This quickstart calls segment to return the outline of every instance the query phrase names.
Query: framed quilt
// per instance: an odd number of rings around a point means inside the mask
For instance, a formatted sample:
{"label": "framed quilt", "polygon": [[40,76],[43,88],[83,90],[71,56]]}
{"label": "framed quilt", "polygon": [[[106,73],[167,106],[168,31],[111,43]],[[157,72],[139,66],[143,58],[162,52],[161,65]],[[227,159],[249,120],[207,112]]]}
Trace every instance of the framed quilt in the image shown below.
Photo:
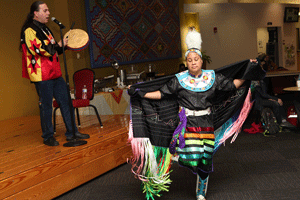
{"label": "framed quilt", "polygon": [[87,28],[90,40],[89,48],[92,68],[96,68],[110,66],[111,61],[116,60],[120,65],[168,59],[181,57],[180,21],[179,20],[179,0],[85,0],[87,23]]}

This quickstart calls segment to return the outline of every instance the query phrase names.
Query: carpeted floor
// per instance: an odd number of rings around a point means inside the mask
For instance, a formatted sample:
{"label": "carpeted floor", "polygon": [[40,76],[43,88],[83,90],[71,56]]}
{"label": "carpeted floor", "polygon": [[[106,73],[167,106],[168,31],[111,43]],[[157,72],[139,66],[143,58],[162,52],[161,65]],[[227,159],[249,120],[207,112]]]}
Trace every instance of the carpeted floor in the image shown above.
{"label": "carpeted floor", "polygon": [[[241,132],[234,143],[227,141],[226,146],[222,146],[214,156],[214,171],[210,176],[208,187],[207,200],[300,200],[300,131],[294,131],[284,130],[275,137],[266,137],[261,134],[249,134]],[[130,164],[125,164],[55,199],[56,200],[143,200],[145,197],[140,188],[140,181],[136,179],[130,171]],[[195,200],[196,175],[184,168],[180,167],[175,163],[172,167],[173,172],[171,174],[172,183],[169,192],[163,192],[161,197],[155,200]],[[292,105],[293,94],[285,94],[279,97],[284,101],[285,110]],[[250,114],[243,128],[249,128],[253,119]]]}
{"label": "carpeted floor", "polygon": [[[266,137],[261,134],[247,134],[242,132],[233,144],[227,142],[226,146],[222,146],[214,156],[214,171],[210,176],[207,197],[208,200],[275,200],[286,199],[293,200],[300,199],[300,132],[285,130],[274,137]],[[141,200],[146,198],[140,189],[140,181],[136,179],[130,171],[130,164],[125,164],[71,191],[56,198],[55,200],[113,200],[117,199],[128,200]],[[195,188],[196,176],[186,169],[178,166],[176,163],[172,167],[173,171],[170,176],[173,182],[170,186],[170,192],[163,192],[162,198],[155,199],[168,200],[195,200]]]}

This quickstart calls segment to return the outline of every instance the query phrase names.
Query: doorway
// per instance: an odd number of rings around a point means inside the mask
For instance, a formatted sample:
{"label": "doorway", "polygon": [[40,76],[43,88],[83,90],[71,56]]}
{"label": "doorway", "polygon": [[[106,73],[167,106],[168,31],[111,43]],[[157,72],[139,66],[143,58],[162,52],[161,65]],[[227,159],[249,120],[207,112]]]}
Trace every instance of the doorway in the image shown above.
{"label": "doorway", "polygon": [[276,27],[269,27],[268,26],[267,31],[268,29],[269,39],[266,45],[266,54],[269,55],[270,59],[278,66],[279,66],[279,59],[278,42],[278,28]]}
{"label": "doorway", "polygon": [[265,27],[261,28],[258,28],[257,31],[257,42],[258,54],[259,58],[265,57],[262,55],[269,55],[269,57],[279,68],[280,64],[280,61],[279,40],[280,27]]}

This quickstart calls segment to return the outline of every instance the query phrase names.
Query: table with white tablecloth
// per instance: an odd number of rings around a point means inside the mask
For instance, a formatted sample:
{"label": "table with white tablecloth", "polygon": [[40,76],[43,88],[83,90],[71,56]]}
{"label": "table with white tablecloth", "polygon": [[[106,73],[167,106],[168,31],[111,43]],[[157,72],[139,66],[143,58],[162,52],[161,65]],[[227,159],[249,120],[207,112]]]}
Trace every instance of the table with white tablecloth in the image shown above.
{"label": "table with white tablecloth", "polygon": [[[130,114],[130,97],[127,93],[127,90],[116,90],[112,92],[100,92],[94,95],[94,99],[89,103],[96,107],[99,113],[99,115],[111,115],[126,114]],[[80,115],[95,115],[94,109],[90,107],[86,107],[88,108],[79,108]]]}

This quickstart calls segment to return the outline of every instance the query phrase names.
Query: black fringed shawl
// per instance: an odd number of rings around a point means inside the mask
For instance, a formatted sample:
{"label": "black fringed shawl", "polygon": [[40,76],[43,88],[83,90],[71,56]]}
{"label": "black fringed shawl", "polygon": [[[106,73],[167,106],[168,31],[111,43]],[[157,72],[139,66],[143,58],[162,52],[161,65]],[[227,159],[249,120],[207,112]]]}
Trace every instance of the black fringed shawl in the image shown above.
{"label": "black fringed shawl", "polygon": [[[138,84],[132,85],[128,92],[131,96],[131,100],[133,133],[135,138],[149,138],[152,145],[162,147],[168,147],[172,138],[172,135],[178,124],[178,116],[179,106],[177,102],[177,97],[172,95],[166,96],[160,100],[154,100],[142,98],[145,93],[158,90],[171,79],[176,75],[171,75],[169,76]],[[217,97],[214,101],[213,111],[214,119],[214,126],[215,130],[228,120],[243,104],[244,100],[247,95],[251,80],[262,80],[265,76],[265,72],[258,64],[249,62],[251,60],[246,60],[231,64],[215,70],[215,73],[222,73],[225,77],[233,79],[242,79],[247,80],[244,85],[234,92],[230,93],[218,92]]]}

